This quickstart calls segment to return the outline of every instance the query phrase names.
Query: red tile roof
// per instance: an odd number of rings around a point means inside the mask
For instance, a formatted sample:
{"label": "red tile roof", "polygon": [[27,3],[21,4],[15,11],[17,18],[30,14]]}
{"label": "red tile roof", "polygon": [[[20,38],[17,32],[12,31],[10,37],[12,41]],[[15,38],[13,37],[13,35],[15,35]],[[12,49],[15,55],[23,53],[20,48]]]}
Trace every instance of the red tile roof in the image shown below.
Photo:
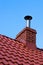
{"label": "red tile roof", "polygon": [[36,50],[30,49],[26,46],[26,42],[25,44],[16,40],[10,38],[3,35],[0,35],[0,65],[43,65],[43,50],[37,49]]}

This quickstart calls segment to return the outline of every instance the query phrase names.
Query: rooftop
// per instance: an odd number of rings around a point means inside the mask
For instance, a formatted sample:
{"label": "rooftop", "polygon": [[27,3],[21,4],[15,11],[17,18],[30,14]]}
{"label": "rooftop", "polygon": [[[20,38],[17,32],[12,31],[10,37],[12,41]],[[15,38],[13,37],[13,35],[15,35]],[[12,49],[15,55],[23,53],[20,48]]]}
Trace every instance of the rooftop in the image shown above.
{"label": "rooftop", "polygon": [[43,50],[39,49],[36,50],[30,49],[25,45],[27,44],[24,44],[16,40],[10,38],[3,35],[0,35],[0,65],[36,65],[34,64],[39,65],[43,65]]}
{"label": "rooftop", "polygon": [[[15,39],[10,38],[4,35],[1,35],[0,33],[0,65],[43,65],[43,49],[41,49],[37,48],[36,43],[36,34],[37,34],[36,30],[35,30],[31,28],[30,27],[30,21],[27,21],[27,25],[26,28],[25,28],[20,32],[18,33]],[[29,19],[29,20],[32,19],[31,16],[26,16],[25,20],[26,18],[26,20]],[[28,25],[29,22],[29,27]]]}

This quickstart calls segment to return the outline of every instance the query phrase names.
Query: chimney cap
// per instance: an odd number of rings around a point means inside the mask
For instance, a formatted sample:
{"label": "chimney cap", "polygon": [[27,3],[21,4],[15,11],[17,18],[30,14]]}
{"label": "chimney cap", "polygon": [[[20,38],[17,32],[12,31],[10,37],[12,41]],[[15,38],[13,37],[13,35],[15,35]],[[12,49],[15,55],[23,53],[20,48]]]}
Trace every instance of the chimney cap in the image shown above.
{"label": "chimney cap", "polygon": [[31,20],[32,18],[33,17],[28,15],[23,18],[26,20]]}

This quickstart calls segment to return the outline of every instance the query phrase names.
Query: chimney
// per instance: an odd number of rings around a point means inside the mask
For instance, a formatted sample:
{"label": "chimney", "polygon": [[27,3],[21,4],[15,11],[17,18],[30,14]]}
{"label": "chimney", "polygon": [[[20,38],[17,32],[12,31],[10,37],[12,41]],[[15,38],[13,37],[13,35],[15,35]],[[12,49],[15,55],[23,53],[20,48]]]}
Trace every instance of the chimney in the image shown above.
{"label": "chimney", "polygon": [[27,43],[25,44],[27,45],[29,49],[36,49],[36,32],[37,34],[36,30],[35,30],[31,28],[30,29],[30,25],[31,21],[29,21],[33,18],[30,16],[25,16],[24,19],[25,19],[27,23],[26,24],[26,28],[25,28],[16,36],[16,40],[17,40],[23,43]]}

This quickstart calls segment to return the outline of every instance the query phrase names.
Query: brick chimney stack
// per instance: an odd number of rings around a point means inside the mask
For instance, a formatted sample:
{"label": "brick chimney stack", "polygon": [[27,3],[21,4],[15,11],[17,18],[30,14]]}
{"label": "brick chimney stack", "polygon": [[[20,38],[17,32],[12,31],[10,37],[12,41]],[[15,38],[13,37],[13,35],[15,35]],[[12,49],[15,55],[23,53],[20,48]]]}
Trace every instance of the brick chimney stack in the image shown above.
{"label": "brick chimney stack", "polygon": [[27,48],[36,49],[36,32],[37,34],[36,30],[35,30],[31,28],[30,27],[30,20],[33,18],[30,16],[25,16],[24,18],[27,22],[26,28],[25,28],[16,36],[16,40],[17,40],[23,43],[27,43],[25,44],[29,47]]}

